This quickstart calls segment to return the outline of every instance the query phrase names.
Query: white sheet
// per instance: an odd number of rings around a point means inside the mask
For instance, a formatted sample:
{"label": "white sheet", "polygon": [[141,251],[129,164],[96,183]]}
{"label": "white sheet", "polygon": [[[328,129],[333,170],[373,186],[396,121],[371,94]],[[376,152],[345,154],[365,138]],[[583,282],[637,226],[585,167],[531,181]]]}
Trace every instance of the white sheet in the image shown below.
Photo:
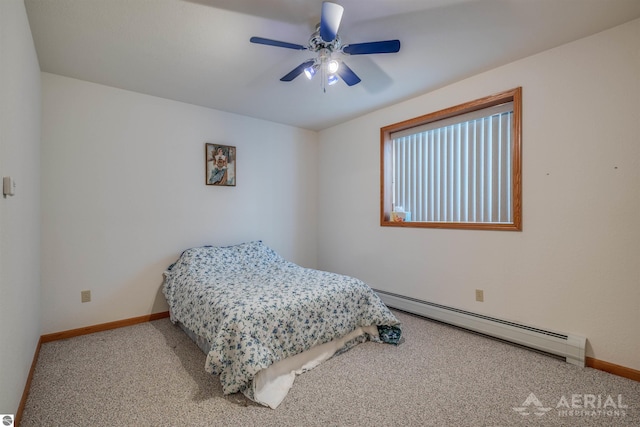
{"label": "white sheet", "polygon": [[296,375],[312,369],[330,358],[349,341],[365,333],[375,337],[379,336],[376,326],[368,326],[358,328],[346,336],[315,347],[299,354],[277,362],[257,373],[253,382],[254,400],[258,403],[268,406],[274,409],[279,406],[288,393],[294,382]]}

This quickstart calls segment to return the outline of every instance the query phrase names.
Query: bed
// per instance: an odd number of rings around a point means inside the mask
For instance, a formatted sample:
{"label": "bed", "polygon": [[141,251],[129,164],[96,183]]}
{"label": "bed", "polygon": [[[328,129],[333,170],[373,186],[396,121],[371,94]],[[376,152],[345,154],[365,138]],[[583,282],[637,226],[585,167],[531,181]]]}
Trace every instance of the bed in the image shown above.
{"label": "bed", "polygon": [[250,399],[263,405],[275,408],[282,402],[292,385],[296,375],[313,368],[324,361],[367,340],[398,345],[401,340],[401,324],[370,287],[360,280],[339,274],[305,268],[284,259],[260,240],[226,247],[205,246],[186,250],[165,272],[163,291],[168,303],[171,321],[181,326],[206,354],[205,371],[219,376],[224,394],[241,392]]}

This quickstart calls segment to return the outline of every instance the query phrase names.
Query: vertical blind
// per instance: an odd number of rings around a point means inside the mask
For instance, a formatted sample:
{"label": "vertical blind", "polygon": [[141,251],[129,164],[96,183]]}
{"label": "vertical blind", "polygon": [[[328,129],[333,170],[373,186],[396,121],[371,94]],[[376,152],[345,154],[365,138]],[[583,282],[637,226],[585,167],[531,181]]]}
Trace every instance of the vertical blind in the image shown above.
{"label": "vertical blind", "polygon": [[513,103],[509,102],[456,117],[423,125],[391,134],[393,151],[393,207],[410,213],[412,221],[433,222],[509,223],[513,221],[512,202],[512,165]]}

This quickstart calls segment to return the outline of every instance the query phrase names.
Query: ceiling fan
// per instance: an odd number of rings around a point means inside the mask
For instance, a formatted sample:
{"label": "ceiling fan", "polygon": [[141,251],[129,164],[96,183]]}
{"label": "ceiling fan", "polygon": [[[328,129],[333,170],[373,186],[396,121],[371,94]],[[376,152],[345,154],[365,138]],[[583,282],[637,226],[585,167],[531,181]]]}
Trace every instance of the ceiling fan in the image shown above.
{"label": "ceiling fan", "polygon": [[400,40],[390,40],[342,45],[338,32],[344,9],[341,5],[329,2],[323,2],[320,21],[306,46],[297,44],[259,37],[251,37],[249,42],[297,50],[308,50],[317,54],[317,56],[302,63],[279,80],[289,83],[303,72],[310,81],[317,73],[321,74],[322,88],[326,93],[326,85],[333,85],[341,79],[349,86],[357,85],[361,80],[341,59],[342,55],[357,55],[387,53],[394,53],[400,51]]}

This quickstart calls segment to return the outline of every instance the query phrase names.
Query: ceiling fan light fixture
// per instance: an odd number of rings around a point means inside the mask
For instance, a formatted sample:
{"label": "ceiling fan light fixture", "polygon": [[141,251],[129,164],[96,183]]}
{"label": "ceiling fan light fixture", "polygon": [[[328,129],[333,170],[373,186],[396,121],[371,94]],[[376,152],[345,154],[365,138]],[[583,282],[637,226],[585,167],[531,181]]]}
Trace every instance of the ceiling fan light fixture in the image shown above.
{"label": "ceiling fan light fixture", "polygon": [[339,80],[338,76],[334,74],[332,74],[328,76],[327,81],[328,85],[330,86],[338,82]]}
{"label": "ceiling fan light fixture", "polygon": [[330,74],[334,74],[338,71],[339,67],[339,62],[336,60],[330,60],[327,64],[327,70]]}
{"label": "ceiling fan light fixture", "polygon": [[306,77],[310,80],[313,78],[317,71],[318,67],[316,64],[314,64],[304,69],[304,73]]}

